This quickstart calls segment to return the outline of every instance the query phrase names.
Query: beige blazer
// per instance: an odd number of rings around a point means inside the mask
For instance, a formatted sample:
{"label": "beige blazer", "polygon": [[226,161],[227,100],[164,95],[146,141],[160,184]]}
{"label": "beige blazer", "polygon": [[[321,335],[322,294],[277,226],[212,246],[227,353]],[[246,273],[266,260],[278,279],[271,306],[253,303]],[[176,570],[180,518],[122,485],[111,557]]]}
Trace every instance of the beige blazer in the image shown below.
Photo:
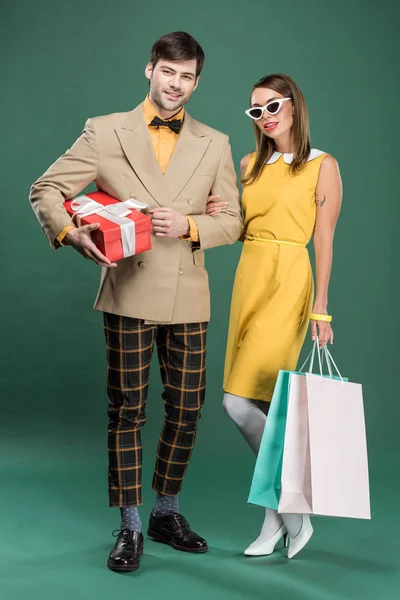
{"label": "beige blazer", "polygon": [[[131,112],[113,114],[87,120],[82,136],[31,186],[30,201],[40,223],[52,247],[58,247],[56,237],[71,220],[63,206],[63,202],[79,194],[89,183],[94,182],[97,188],[123,201],[133,196],[154,208],[158,206],[170,207],[184,214],[192,215],[199,230],[200,246],[181,239],[152,238],[153,250],[120,261],[115,269],[103,269],[95,306],[98,310],[158,323],[181,323],[207,321],[210,317],[210,305],[208,277],[204,264],[204,249],[233,243],[240,237],[243,228],[237,184],[228,136],[194,120],[186,113],[179,139],[165,174],[162,174],[153,149],[141,104]],[[228,208],[215,217],[205,215],[206,201],[210,191],[228,202]]]}

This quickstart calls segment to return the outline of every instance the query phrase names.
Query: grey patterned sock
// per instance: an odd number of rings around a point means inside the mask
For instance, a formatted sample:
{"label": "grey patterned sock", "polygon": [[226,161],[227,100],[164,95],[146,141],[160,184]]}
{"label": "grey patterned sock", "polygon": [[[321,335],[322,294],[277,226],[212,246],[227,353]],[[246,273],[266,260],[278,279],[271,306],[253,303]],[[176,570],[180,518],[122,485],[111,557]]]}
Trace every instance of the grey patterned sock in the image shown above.
{"label": "grey patterned sock", "polygon": [[121,530],[127,529],[138,532],[142,532],[142,524],[139,516],[138,507],[136,506],[130,506],[126,507],[120,508],[121,514],[121,527],[120,525]]}
{"label": "grey patterned sock", "polygon": [[156,516],[164,516],[173,513],[179,513],[179,501],[178,496],[168,496],[158,493],[157,492],[156,502],[152,512]]}

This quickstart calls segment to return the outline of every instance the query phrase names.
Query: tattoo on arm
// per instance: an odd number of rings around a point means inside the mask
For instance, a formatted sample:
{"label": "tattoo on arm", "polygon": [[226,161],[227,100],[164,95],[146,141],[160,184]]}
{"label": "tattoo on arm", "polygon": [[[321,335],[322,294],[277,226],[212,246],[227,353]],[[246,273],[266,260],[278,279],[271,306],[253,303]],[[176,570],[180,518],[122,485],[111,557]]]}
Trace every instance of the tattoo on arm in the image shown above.
{"label": "tattoo on arm", "polygon": [[325,204],[326,200],[326,196],[324,195],[322,199],[323,200],[319,200],[319,199],[316,195],[316,202],[317,206],[321,207]]}

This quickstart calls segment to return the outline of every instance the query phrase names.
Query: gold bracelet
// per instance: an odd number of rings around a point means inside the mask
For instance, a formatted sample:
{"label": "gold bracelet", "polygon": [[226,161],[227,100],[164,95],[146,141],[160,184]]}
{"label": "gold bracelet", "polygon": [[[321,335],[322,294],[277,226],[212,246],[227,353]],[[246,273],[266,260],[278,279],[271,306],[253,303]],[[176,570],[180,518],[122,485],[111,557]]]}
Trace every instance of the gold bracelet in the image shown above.
{"label": "gold bracelet", "polygon": [[310,320],[321,321],[327,322],[331,322],[332,320],[332,316],[330,315],[321,314],[311,313],[310,316]]}

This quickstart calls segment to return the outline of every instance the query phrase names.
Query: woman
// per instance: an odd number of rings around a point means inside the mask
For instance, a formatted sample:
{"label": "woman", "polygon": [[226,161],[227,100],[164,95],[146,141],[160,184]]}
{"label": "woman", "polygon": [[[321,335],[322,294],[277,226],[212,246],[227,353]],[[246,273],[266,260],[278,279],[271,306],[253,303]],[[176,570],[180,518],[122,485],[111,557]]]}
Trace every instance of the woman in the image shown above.
{"label": "woman", "polygon": [[[254,453],[258,452],[275,383],[280,369],[295,370],[311,317],[312,340],[318,335],[320,347],[334,340],[327,309],[334,231],[340,210],[342,194],[340,174],[336,160],[325,152],[311,149],[307,108],[303,95],[293,80],[284,75],[269,75],[255,84],[251,97],[251,108],[245,112],[253,120],[256,142],[256,151],[245,156],[241,162],[245,227],[243,248],[235,279],[232,299],[224,378],[224,408],[236,424]],[[313,531],[309,517],[298,515],[281,515],[268,507],[259,537],[244,552],[248,555],[270,555],[281,536],[289,535],[289,559],[298,553],[310,539]],[[307,247],[313,234],[316,259],[316,298]]]}

